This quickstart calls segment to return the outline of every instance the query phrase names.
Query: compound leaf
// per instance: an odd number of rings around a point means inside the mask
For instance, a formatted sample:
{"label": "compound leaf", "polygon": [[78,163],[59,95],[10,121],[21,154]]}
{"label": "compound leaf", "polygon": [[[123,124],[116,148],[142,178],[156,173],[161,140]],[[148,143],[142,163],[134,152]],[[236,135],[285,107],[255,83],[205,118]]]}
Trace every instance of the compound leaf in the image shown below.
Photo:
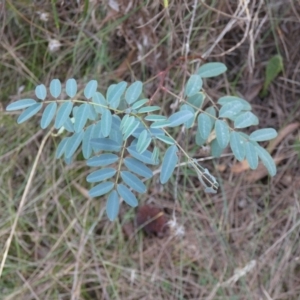
{"label": "compound leaf", "polygon": [[160,107],[158,106],[147,106],[140,108],[138,111],[138,113],[145,113],[152,112],[158,110],[160,110]]}
{"label": "compound leaf", "polygon": [[269,153],[267,153],[269,152],[257,144],[255,147],[257,153],[263,164],[267,169],[269,173],[271,176],[275,176],[277,171],[276,170],[276,165],[273,159]]}
{"label": "compound leaf", "polygon": [[151,124],[150,127],[153,129],[157,129],[165,127],[168,127],[170,123],[168,120],[163,120],[165,121],[157,121]]}
{"label": "compound leaf", "polygon": [[259,121],[258,119],[252,112],[248,111],[241,114],[235,118],[234,123],[234,127],[237,128],[245,128],[254,125],[258,125]]}
{"label": "compound leaf", "polygon": [[110,110],[104,108],[102,114],[102,120],[101,122],[102,126],[101,128],[103,136],[105,137],[109,136],[111,130],[112,124],[112,115],[110,111]]}
{"label": "compound leaf", "polygon": [[101,150],[108,151],[112,151],[119,152],[121,149],[121,145],[115,141],[111,139],[107,138],[98,138],[96,139],[91,139],[91,143],[98,151]]}
{"label": "compound leaf", "polygon": [[145,193],[146,191],[146,187],[142,181],[135,175],[128,171],[121,171],[121,173],[120,173],[122,178],[127,185],[134,190],[140,193]]}
{"label": "compound leaf", "polygon": [[250,104],[245,100],[241,98],[234,96],[224,96],[220,98],[219,98],[217,102],[219,104],[223,106],[224,105],[229,103],[233,101],[238,101],[242,103],[243,105],[243,110],[250,110],[252,109]]}
{"label": "compound leaf", "polygon": [[117,190],[119,194],[124,200],[126,203],[132,207],[136,207],[138,204],[138,202],[135,196],[126,186],[122,184],[118,184],[117,186]]}
{"label": "compound leaf", "polygon": [[117,155],[109,153],[105,154],[102,154],[98,156],[95,156],[87,160],[87,165],[92,167],[105,166],[106,166],[115,162],[120,158]]}
{"label": "compound leaf", "polygon": [[17,120],[17,123],[20,124],[24,122],[39,112],[43,105],[42,103],[37,103],[35,104],[34,104],[25,109],[19,116]]}
{"label": "compound leaf", "polygon": [[36,86],[35,91],[36,97],[41,100],[45,100],[47,93],[47,92],[46,88],[44,84],[39,84],[41,85]]}
{"label": "compound leaf", "polygon": [[141,107],[150,100],[148,99],[142,99],[140,100],[139,100],[132,105],[132,109],[135,110]]}
{"label": "compound leaf", "polygon": [[160,135],[156,137],[156,138],[160,140],[166,144],[171,145],[173,145],[175,142],[173,138],[167,136]]}
{"label": "compound leaf", "polygon": [[92,102],[98,105],[94,105],[96,112],[102,114],[102,113],[104,109],[107,105],[107,103],[104,97],[100,92],[96,92],[93,96],[92,98]]}
{"label": "compound leaf", "polygon": [[127,86],[127,82],[123,81],[116,84],[114,84],[110,85],[107,91],[106,97],[110,107],[114,109],[115,109],[119,106],[121,98]]}
{"label": "compound leaf", "polygon": [[95,128],[95,124],[91,124],[93,125],[88,126],[84,133],[83,141],[82,142],[82,152],[85,159],[87,159],[91,156],[92,152],[92,146],[90,142],[93,136]]}
{"label": "compound leaf", "polygon": [[107,193],[113,188],[114,184],[113,182],[107,181],[109,182],[104,182],[99,184],[92,188],[89,192],[90,197],[95,197],[103,195]]}
{"label": "compound leaf", "polygon": [[189,79],[186,85],[185,90],[185,95],[189,97],[190,97],[199,92],[202,87],[202,85],[203,83],[200,75],[193,74]]}
{"label": "compound leaf", "polygon": [[238,114],[243,110],[244,104],[241,102],[237,100],[233,101],[231,101],[227,103],[222,106],[219,112],[219,117],[224,118],[230,118]]}
{"label": "compound leaf", "polygon": [[77,84],[75,79],[73,78],[71,78],[67,80],[66,85],[66,93],[69,97],[73,98],[76,95],[77,91]]}
{"label": "compound leaf", "polygon": [[161,167],[160,180],[161,183],[163,184],[167,182],[171,176],[175,168],[178,161],[177,153],[178,149],[175,145],[171,145],[167,150],[164,156]]}
{"label": "compound leaf", "polygon": [[74,133],[71,137],[70,136],[66,145],[65,152],[65,157],[70,159],[75,152],[79,146],[82,141],[82,140],[84,136],[84,131],[80,131],[82,132]]}
{"label": "compound leaf", "polygon": [[147,130],[145,128],[139,136],[137,143],[136,148],[139,153],[143,153],[148,147],[150,144],[152,139]]}
{"label": "compound leaf", "polygon": [[86,181],[91,183],[96,182],[102,181],[110,178],[114,176],[116,172],[117,171],[113,168],[104,168],[100,170],[98,170],[93,172],[87,176]]}
{"label": "compound leaf", "polygon": [[182,111],[190,111],[193,115],[193,117],[188,120],[184,122],[184,126],[187,128],[191,128],[193,125],[195,117],[195,112],[194,108],[189,105],[185,104],[183,104],[180,109]]}
{"label": "compound leaf", "polygon": [[134,158],[125,158],[124,161],[125,166],[131,171],[137,174],[146,178],[151,178],[153,175],[152,170],[150,169],[141,162],[138,160]]}
{"label": "compound leaf", "polygon": [[55,125],[54,125],[56,129],[58,129],[62,126],[63,126],[66,121],[69,117],[73,107],[73,103],[70,101],[66,102],[64,102],[59,108],[57,112],[55,121]]}
{"label": "compound leaf", "polygon": [[40,126],[41,124],[41,128],[43,129],[47,128],[54,117],[56,112],[57,107],[57,103],[56,102],[52,102],[48,104],[45,109],[42,116]]}
{"label": "compound leaf", "polygon": [[136,129],[140,124],[140,122],[134,118],[134,122],[131,123],[128,127],[124,126],[124,135],[123,139],[126,140]]}
{"label": "compound leaf", "polygon": [[153,154],[152,152],[151,158],[155,165],[159,164],[159,158],[160,152],[159,148],[155,146],[153,150]]}
{"label": "compound leaf", "polygon": [[233,153],[235,157],[238,161],[242,161],[245,157],[245,147],[244,140],[240,134],[240,133],[233,131],[232,131],[230,135],[230,146]]}
{"label": "compound leaf", "polygon": [[216,158],[220,157],[224,149],[225,148],[221,148],[217,140],[218,139],[214,139],[211,143],[210,145],[211,147],[211,152],[212,156]]}
{"label": "compound leaf", "polygon": [[220,147],[224,149],[228,144],[230,138],[230,134],[228,125],[222,120],[216,120],[215,125],[215,127],[216,137]]}
{"label": "compound leaf", "polygon": [[191,104],[197,108],[201,108],[203,104],[205,97],[205,95],[201,92],[199,92],[190,97],[188,97],[187,102]]}
{"label": "compound leaf", "polygon": [[96,80],[92,80],[90,81],[89,81],[85,87],[84,92],[84,96],[88,99],[92,98],[94,95],[96,93],[98,84]]}
{"label": "compound leaf", "polygon": [[144,120],[149,121],[154,121],[152,122],[161,121],[166,121],[167,119],[166,117],[161,115],[157,115],[153,114],[154,115],[149,115],[144,118]]}
{"label": "compound leaf", "polygon": [[190,121],[188,120],[193,120],[194,114],[194,113],[189,110],[183,110],[179,111],[170,116],[168,119],[169,124],[167,125],[170,127],[175,127],[180,125],[184,123]]}
{"label": "compound leaf", "polygon": [[143,85],[141,81],[137,81],[133,83],[132,83],[128,88],[125,94],[126,103],[131,104],[138,100],[138,99],[142,92],[142,89]]}
{"label": "compound leaf", "polygon": [[50,92],[50,94],[55,98],[57,98],[61,93],[61,83],[59,79],[53,79],[50,83],[50,88],[49,86]]}
{"label": "compound leaf", "polygon": [[197,119],[198,121],[198,129],[200,134],[202,138],[202,139],[207,140],[208,137],[212,129],[213,123],[212,125],[211,119],[207,114],[203,113],[199,114]]}
{"label": "compound leaf", "polygon": [[248,163],[250,168],[253,170],[255,170],[258,166],[258,155],[256,151],[255,146],[250,142],[246,142],[245,146],[246,154],[246,159]]}
{"label": "compound leaf", "polygon": [[218,62],[210,62],[212,63],[207,63],[201,66],[197,72],[197,74],[201,76],[202,78],[206,78],[215,77],[227,71],[227,67],[222,63]]}
{"label": "compound leaf", "polygon": [[271,128],[263,128],[265,129],[260,129],[255,131],[250,134],[249,138],[253,141],[259,142],[260,141],[267,141],[272,139],[276,137],[277,137],[277,133],[275,129]]}
{"label": "compound leaf", "polygon": [[75,120],[74,127],[75,132],[80,132],[84,127],[87,121],[89,112],[89,104],[85,103],[84,103],[79,106],[77,111],[76,114]]}
{"label": "compound leaf", "polygon": [[74,118],[72,118],[72,119],[68,117],[67,119],[61,128],[59,132],[60,132],[63,127],[65,129],[69,132],[74,132],[74,126],[73,121],[74,123]]}
{"label": "compound leaf", "polygon": [[61,157],[64,154],[67,142],[68,142],[69,137],[64,137],[66,138],[63,138],[60,142],[57,147],[55,156],[57,159]]}
{"label": "compound leaf", "polygon": [[142,153],[139,153],[136,149],[136,145],[132,145],[128,147],[127,148],[128,152],[135,158],[140,161],[147,164],[153,165],[157,165],[157,161],[153,160],[152,158],[152,154],[150,151],[146,150]]}
{"label": "compound leaf", "polygon": [[19,100],[10,104],[6,107],[6,111],[11,111],[23,109],[31,106],[37,103],[36,100],[32,99],[22,99],[20,100]]}
{"label": "compound leaf", "polygon": [[119,211],[119,199],[118,194],[114,189],[110,194],[106,203],[106,212],[108,217],[110,221],[114,221],[118,215]]}
{"label": "compound leaf", "polygon": [[[203,139],[200,133],[199,126],[197,127],[197,128],[195,140],[197,145],[199,146],[203,146],[205,143],[207,139]],[[199,123],[197,124],[199,125]]]}

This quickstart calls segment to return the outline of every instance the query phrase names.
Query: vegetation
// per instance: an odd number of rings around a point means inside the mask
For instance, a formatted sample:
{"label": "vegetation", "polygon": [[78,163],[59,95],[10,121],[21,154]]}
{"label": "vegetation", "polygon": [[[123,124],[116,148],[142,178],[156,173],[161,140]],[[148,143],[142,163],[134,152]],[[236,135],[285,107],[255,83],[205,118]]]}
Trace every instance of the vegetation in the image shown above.
{"label": "vegetation", "polygon": [[[297,299],[299,292],[299,163],[299,136],[299,92],[297,88],[298,73],[294,70],[299,57],[296,45],[288,45],[297,39],[300,9],[292,0],[288,6],[281,0],[266,2],[260,1],[232,3],[228,1],[207,3],[202,1],[180,2],[142,2],[52,1],[42,6],[34,2],[7,0],[0,15],[3,20],[0,63],[2,100],[0,136],[1,183],[0,244],[1,250],[0,289],[3,299],[249,299],[257,298]],[[110,174],[117,181],[120,176],[129,188],[148,190],[137,198],[139,206],[146,202],[160,208],[168,222],[169,231],[160,238],[144,234],[141,227],[133,226],[136,210],[127,206],[118,206],[120,195],[132,207],[138,205],[134,195],[117,189],[105,197],[93,199],[89,196],[102,196],[86,183],[105,180],[97,170],[93,172],[85,165],[95,166],[95,157],[91,157],[93,150],[107,150],[107,139],[123,142]],[[155,170],[144,184],[136,176],[131,182],[125,167],[131,172],[151,170],[144,164],[146,158],[162,162],[162,167]],[[103,124],[92,148],[84,140],[90,127],[97,126],[100,116]],[[113,121],[123,122],[121,136],[112,139]],[[123,157],[123,143],[135,160]],[[148,134],[153,127],[164,132],[164,136]],[[218,194],[208,194],[204,191],[214,191],[216,182],[220,185]],[[253,159],[249,144],[259,150]],[[252,142],[241,148],[238,139]],[[68,165],[54,159],[64,155]],[[25,109],[21,114],[17,111],[19,125],[15,123],[17,109]],[[55,130],[46,129],[53,119]],[[215,67],[221,71],[206,75]],[[82,153],[75,152],[82,141]],[[266,167],[258,165],[258,156]],[[105,98],[97,91],[107,91]],[[136,152],[129,151],[131,142]],[[156,107],[160,114],[150,112]],[[245,133],[236,135],[241,127]],[[68,118],[73,108],[73,118]]]}

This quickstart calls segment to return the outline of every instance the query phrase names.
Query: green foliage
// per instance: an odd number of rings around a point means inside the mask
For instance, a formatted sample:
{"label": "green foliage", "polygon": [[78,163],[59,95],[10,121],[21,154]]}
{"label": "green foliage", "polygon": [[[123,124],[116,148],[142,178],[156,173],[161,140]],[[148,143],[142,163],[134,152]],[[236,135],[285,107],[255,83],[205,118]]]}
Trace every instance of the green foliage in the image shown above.
{"label": "green foliage", "polygon": [[[64,157],[66,163],[70,163],[80,148],[88,166],[94,168],[86,178],[87,182],[97,184],[88,192],[92,198],[107,195],[106,211],[109,219],[113,220],[118,216],[120,200],[122,199],[133,208],[139,204],[134,193],[146,193],[146,187],[144,181],[153,177],[151,166],[160,166],[160,181],[163,185],[170,179],[179,162],[179,152],[183,153],[183,158],[189,166],[194,169],[206,192],[215,193],[218,187],[218,183],[214,177],[185,151],[175,138],[173,128],[181,125],[195,133],[195,143],[200,146],[210,144],[211,152],[214,157],[220,157],[224,149],[229,145],[235,158],[240,161],[246,159],[251,169],[257,169],[259,158],[273,177],[276,173],[276,166],[271,155],[257,143],[276,138],[277,132],[271,128],[259,129],[248,135],[238,130],[258,124],[258,119],[251,111],[251,106],[246,100],[232,96],[225,96],[218,99],[217,103],[203,109],[205,101],[205,95],[202,78],[210,78],[221,74],[226,71],[226,65],[219,63],[209,63],[201,66],[199,70],[189,78],[186,84],[180,109],[168,117],[159,114],[160,107],[151,105],[148,99],[143,98],[143,83],[139,81],[134,82],[128,86],[126,82],[120,82],[109,86],[105,97],[97,90],[98,84],[96,80],[92,80],[87,83],[83,91],[84,100],[79,95],[76,80],[72,78],[66,81],[64,92],[70,99],[59,99],[63,90],[61,82],[57,79],[53,79],[50,83],[48,97],[46,87],[42,84],[35,88],[36,99],[21,99],[7,106],[7,111],[23,110],[18,119],[18,123],[22,123],[38,113],[43,108],[40,124],[41,128],[45,130],[54,120],[54,129],[58,131],[58,136],[65,131],[64,136],[59,143],[56,152],[56,158]],[[160,161],[160,152],[165,150]]]}
{"label": "green foliage", "polygon": [[265,79],[263,89],[261,93],[261,96],[264,97],[267,95],[267,91],[270,84],[278,75],[282,70],[283,72],[283,60],[281,55],[278,54],[270,58],[267,64],[265,74]]}

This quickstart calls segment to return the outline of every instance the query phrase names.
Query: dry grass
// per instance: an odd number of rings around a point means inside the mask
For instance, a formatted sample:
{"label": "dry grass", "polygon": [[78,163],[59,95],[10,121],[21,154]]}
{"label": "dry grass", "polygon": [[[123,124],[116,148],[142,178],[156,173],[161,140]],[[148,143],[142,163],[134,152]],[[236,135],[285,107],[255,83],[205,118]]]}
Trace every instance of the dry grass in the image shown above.
{"label": "dry grass", "polygon": [[[298,0],[210,1],[169,1],[169,7],[164,9],[160,1],[108,1],[119,4],[117,11],[103,1],[7,1],[0,5],[1,30],[0,47],[0,88],[1,92],[0,113],[0,259],[4,265],[0,283],[0,299],[16,299],[198,299],[300,299],[300,186],[299,157],[294,145],[299,138],[300,75],[300,5]],[[165,79],[164,86],[176,94],[180,94],[186,78],[200,63],[189,58],[202,55],[209,61],[222,61],[228,66],[227,75],[205,82],[206,91],[214,99],[225,94],[236,94],[250,101],[261,122],[259,127],[274,127],[283,132],[273,145],[267,145],[278,162],[278,174],[272,179],[266,177],[263,168],[256,171],[243,170],[229,155],[214,161],[207,159],[202,163],[218,177],[221,184],[220,192],[213,197],[203,193],[194,173],[183,167],[168,185],[160,186],[155,179],[149,185],[149,193],[140,199],[141,203],[152,201],[165,209],[166,213],[184,227],[185,233],[181,236],[169,235],[161,239],[148,237],[139,232],[131,239],[126,239],[121,225],[134,218],[135,211],[124,206],[120,222],[108,222],[104,213],[105,199],[91,199],[86,196],[87,185],[85,180],[88,170],[81,159],[68,167],[53,158],[58,139],[38,129],[38,118],[19,126],[15,123],[16,115],[5,113],[3,108],[12,100],[33,94],[35,84],[41,82],[47,85],[52,78],[58,77],[63,81],[73,76],[83,83],[95,77],[103,90],[113,81],[139,79],[147,82],[146,91],[150,97],[160,84],[157,75],[181,56],[186,58],[172,68]],[[268,59],[278,52],[284,57],[284,70],[270,86],[268,96],[263,99],[258,96],[264,81],[264,72]],[[174,97],[160,91],[153,100],[162,107],[164,113],[169,113]],[[56,40],[62,45],[52,53],[49,48],[49,40]],[[196,157],[205,156],[202,150],[190,144],[190,150]],[[48,21],[41,20],[41,13],[48,13]],[[11,235],[12,239],[8,249],[6,244]]]}

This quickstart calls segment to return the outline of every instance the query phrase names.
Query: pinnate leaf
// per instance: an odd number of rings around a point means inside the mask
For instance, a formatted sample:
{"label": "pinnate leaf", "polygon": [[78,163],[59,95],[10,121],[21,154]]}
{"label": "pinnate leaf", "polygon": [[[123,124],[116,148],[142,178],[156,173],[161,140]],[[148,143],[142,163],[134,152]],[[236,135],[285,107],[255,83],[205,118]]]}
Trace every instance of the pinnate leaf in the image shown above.
{"label": "pinnate leaf", "polygon": [[87,99],[91,99],[94,95],[96,93],[98,84],[96,80],[92,80],[88,82],[84,90],[84,95]]}
{"label": "pinnate leaf", "polygon": [[258,119],[252,112],[248,111],[241,114],[235,118],[234,123],[234,127],[237,128],[244,128],[255,125],[258,125],[259,121]]}
{"label": "pinnate leaf", "polygon": [[49,86],[50,92],[50,94],[55,98],[57,98],[61,93],[61,83],[59,79],[53,79],[50,83],[50,88]]}
{"label": "pinnate leaf", "polygon": [[128,88],[125,94],[126,103],[131,104],[138,100],[138,99],[142,92],[142,87],[143,85],[141,81],[137,81],[133,83],[128,87]]}
{"label": "pinnate leaf", "polygon": [[90,142],[93,137],[94,132],[95,128],[95,124],[91,124],[93,125],[88,126],[84,133],[84,135],[82,143],[82,152],[85,159],[87,159],[91,156],[92,152],[92,146]]}
{"label": "pinnate leaf", "polygon": [[112,151],[119,152],[121,149],[121,145],[115,141],[111,139],[107,138],[98,138],[96,139],[91,139],[91,143],[98,151],[101,150],[108,151]]}
{"label": "pinnate leaf", "polygon": [[222,63],[218,62],[210,62],[212,63],[207,63],[201,66],[198,71],[197,74],[201,76],[202,78],[206,78],[215,77],[227,71],[227,67]]}
{"label": "pinnate leaf", "polygon": [[118,215],[119,211],[119,199],[118,194],[114,189],[110,194],[107,201],[106,206],[106,212],[108,217],[110,221],[114,221]]}
{"label": "pinnate leaf", "polygon": [[121,97],[125,91],[127,86],[127,82],[123,81],[117,84],[113,84],[108,88],[106,97],[110,107],[115,109],[119,106],[121,98]]}
{"label": "pinnate leaf", "polygon": [[77,84],[75,79],[73,78],[71,78],[67,80],[66,85],[66,93],[69,97],[73,98],[76,95],[77,91]]}
{"label": "pinnate leaf", "polygon": [[135,196],[126,186],[122,184],[118,184],[117,189],[117,190],[119,194],[124,200],[126,203],[132,207],[136,207],[138,204],[138,202]]}
{"label": "pinnate leaf", "polygon": [[146,191],[146,187],[142,181],[135,175],[128,171],[121,171],[121,176],[125,183],[131,188],[136,191],[140,193],[145,193]]}
{"label": "pinnate leaf", "polygon": [[253,141],[259,142],[260,141],[267,141],[272,139],[276,137],[277,137],[277,133],[275,129],[271,128],[263,128],[265,129],[260,129],[255,131],[250,134],[249,138]]}
{"label": "pinnate leaf", "polygon": [[90,197],[94,197],[101,196],[108,193],[110,191],[111,191],[114,186],[114,183],[109,181],[108,182],[104,182],[99,184],[92,188],[89,192]]}
{"label": "pinnate leaf", "polygon": [[245,157],[245,144],[244,140],[240,134],[240,133],[233,131],[232,131],[230,135],[230,146],[233,153],[235,157],[238,161],[242,161]]}
{"label": "pinnate leaf", "polygon": [[178,158],[177,153],[178,149],[175,145],[171,145],[167,150],[164,156],[161,167],[160,180],[161,183],[163,184],[167,182],[173,173],[174,170],[178,161]]}
{"label": "pinnate leaf", "polygon": [[202,87],[202,80],[200,75],[193,74],[189,79],[186,85],[185,91],[185,95],[189,97],[190,97],[199,92]]}
{"label": "pinnate leaf", "polygon": [[95,171],[88,175],[86,179],[88,183],[89,182],[97,182],[105,180],[110,178],[114,176],[116,172],[117,171],[113,168],[103,168],[103,169]]}
{"label": "pinnate leaf", "polygon": [[120,158],[117,155],[109,153],[105,153],[98,156],[95,156],[87,160],[87,165],[92,167],[105,166],[106,166],[115,162]]}
{"label": "pinnate leaf", "polygon": [[20,100],[19,100],[10,104],[6,107],[6,111],[11,111],[23,109],[31,106],[37,103],[36,100],[32,99],[22,99]]}
{"label": "pinnate leaf", "polygon": [[102,119],[101,123],[102,127],[101,128],[103,136],[105,137],[109,136],[110,130],[111,132],[112,122],[112,115],[110,111],[110,110],[104,108],[102,114]]}
{"label": "pinnate leaf", "polygon": [[84,127],[87,121],[89,113],[89,104],[85,103],[84,103],[79,106],[77,111],[76,114],[75,120],[74,127],[75,132],[80,132]]}
{"label": "pinnate leaf", "polygon": [[46,88],[44,84],[39,84],[41,85],[36,86],[35,91],[36,97],[41,100],[45,100],[47,93],[47,92]]}
{"label": "pinnate leaf", "polygon": [[23,111],[19,116],[17,120],[17,123],[20,124],[24,122],[39,112],[42,107],[42,103],[37,103],[35,104],[30,106]]}
{"label": "pinnate leaf", "polygon": [[57,103],[56,102],[52,102],[48,104],[43,113],[41,120],[41,128],[43,129],[47,128],[53,119],[55,115],[57,107]]}
{"label": "pinnate leaf", "polygon": [[203,113],[202,113],[198,115],[198,129],[200,134],[202,138],[202,139],[206,140],[208,137],[212,129],[213,124],[212,123],[211,119],[207,114]]}
{"label": "pinnate leaf", "polygon": [[127,168],[131,171],[137,174],[146,178],[151,178],[153,175],[152,171],[140,161],[134,158],[132,158],[128,157],[124,159],[124,163]]}
{"label": "pinnate leaf", "polygon": [[66,121],[69,117],[73,107],[73,103],[70,101],[66,102],[64,102],[59,108],[56,115],[55,124],[55,128],[58,129],[63,126]]}
{"label": "pinnate leaf", "polygon": [[255,147],[257,153],[263,164],[266,168],[271,176],[275,176],[277,171],[276,169],[276,165],[273,159],[269,153],[267,153],[269,152],[257,144]]}
{"label": "pinnate leaf", "polygon": [[65,157],[67,158],[71,158],[79,146],[82,141],[82,140],[84,136],[84,131],[80,131],[82,132],[74,133],[71,137],[70,136],[66,145],[65,152]]}
{"label": "pinnate leaf", "polygon": [[220,147],[224,149],[228,144],[230,137],[229,127],[225,121],[217,119],[215,123],[215,127],[216,137]]}
{"label": "pinnate leaf", "polygon": [[182,110],[175,113],[168,118],[169,125],[167,126],[172,127],[176,127],[183,124],[184,123],[190,121],[188,120],[193,120],[194,114],[192,111],[188,110]]}
{"label": "pinnate leaf", "polygon": [[256,151],[255,146],[250,142],[246,142],[245,145],[246,155],[246,159],[248,163],[250,168],[253,170],[255,170],[258,166],[258,155]]}

